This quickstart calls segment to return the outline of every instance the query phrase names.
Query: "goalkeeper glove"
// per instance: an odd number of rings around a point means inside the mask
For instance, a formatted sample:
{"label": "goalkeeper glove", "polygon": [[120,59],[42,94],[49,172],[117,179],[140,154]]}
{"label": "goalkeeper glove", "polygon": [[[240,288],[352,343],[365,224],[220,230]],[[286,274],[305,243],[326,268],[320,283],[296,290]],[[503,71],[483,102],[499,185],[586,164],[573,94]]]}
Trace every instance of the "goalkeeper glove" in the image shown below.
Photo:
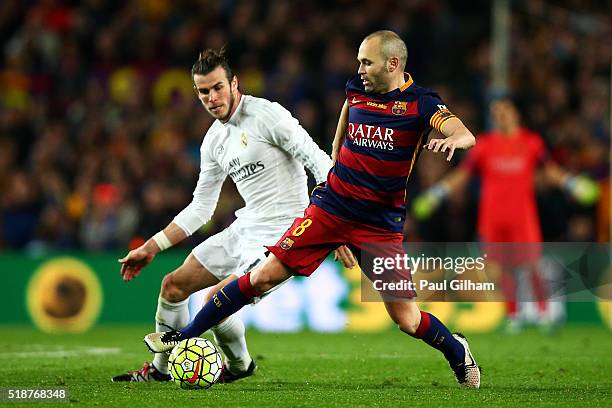
{"label": "goalkeeper glove", "polygon": [[580,204],[584,206],[589,206],[595,203],[599,197],[600,190],[598,184],[589,177],[582,175],[576,176],[569,176],[564,183],[564,189]]}
{"label": "goalkeeper glove", "polygon": [[415,198],[412,204],[412,212],[415,218],[419,220],[424,220],[430,218],[431,216],[437,209],[448,194],[448,188],[444,185],[439,183]]}

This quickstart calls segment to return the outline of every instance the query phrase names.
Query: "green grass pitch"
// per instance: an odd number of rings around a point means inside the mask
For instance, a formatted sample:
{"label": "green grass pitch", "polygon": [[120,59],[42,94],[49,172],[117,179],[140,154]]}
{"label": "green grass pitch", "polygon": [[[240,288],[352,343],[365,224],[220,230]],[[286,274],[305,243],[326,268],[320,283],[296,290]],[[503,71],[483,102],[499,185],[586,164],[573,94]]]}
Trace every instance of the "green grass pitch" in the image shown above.
{"label": "green grass pitch", "polygon": [[[395,331],[378,334],[325,334],[309,333],[287,334],[247,333],[251,352],[258,359],[259,369],[256,376],[228,385],[216,385],[208,390],[183,391],[173,384],[145,383],[111,383],[111,376],[137,367],[151,357],[140,340],[149,330],[146,326],[99,327],[83,335],[46,335],[24,327],[0,326],[0,388],[67,387],[71,402],[60,406],[171,407],[333,407],[470,406],[498,407],[503,406],[612,406],[612,333],[606,329],[590,326],[565,327],[556,336],[547,336],[531,330],[516,336],[506,336],[498,333],[467,336],[475,356],[484,369],[481,390],[462,389],[456,382],[442,356],[421,342]],[[3,406],[18,406],[22,404],[0,402]]]}

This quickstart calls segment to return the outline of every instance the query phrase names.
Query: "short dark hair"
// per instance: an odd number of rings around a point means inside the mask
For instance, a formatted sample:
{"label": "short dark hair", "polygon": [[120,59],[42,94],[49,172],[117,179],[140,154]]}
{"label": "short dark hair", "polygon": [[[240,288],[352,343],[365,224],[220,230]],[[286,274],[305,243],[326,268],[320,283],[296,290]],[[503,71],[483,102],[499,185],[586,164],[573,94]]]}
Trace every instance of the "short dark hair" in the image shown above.
{"label": "short dark hair", "polygon": [[394,56],[398,57],[402,72],[405,68],[408,56],[407,47],[405,43],[397,33],[389,30],[379,30],[368,35],[363,41],[366,41],[375,38],[380,38],[381,44],[381,53],[386,60]]}
{"label": "short dark hair", "polygon": [[225,70],[228,82],[232,81],[234,74],[229,64],[226,49],[227,48],[223,47],[219,50],[209,48],[199,53],[198,60],[193,65],[191,70],[192,78],[196,75],[205,75],[211,72],[215,69],[220,66]]}

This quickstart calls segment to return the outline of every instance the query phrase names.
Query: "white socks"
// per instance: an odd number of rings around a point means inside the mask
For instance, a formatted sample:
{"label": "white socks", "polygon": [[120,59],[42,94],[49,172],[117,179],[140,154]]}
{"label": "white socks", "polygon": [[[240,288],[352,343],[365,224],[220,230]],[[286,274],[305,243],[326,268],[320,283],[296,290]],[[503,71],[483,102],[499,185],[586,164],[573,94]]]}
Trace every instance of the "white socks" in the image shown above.
{"label": "white socks", "polygon": [[227,368],[233,373],[238,373],[246,371],[252,359],[249,354],[246,343],[245,334],[245,328],[241,319],[235,315],[231,315],[224,321],[211,328],[214,335],[215,341],[226,357]]}
{"label": "white socks", "polygon": [[[158,300],[158,305],[156,315],[156,332],[164,332],[169,331],[172,329],[179,330],[189,324],[190,320],[188,305],[189,297],[183,301],[175,303],[170,302],[164,299],[160,296]],[[152,363],[162,374],[169,374],[168,363],[169,353],[156,353]]]}

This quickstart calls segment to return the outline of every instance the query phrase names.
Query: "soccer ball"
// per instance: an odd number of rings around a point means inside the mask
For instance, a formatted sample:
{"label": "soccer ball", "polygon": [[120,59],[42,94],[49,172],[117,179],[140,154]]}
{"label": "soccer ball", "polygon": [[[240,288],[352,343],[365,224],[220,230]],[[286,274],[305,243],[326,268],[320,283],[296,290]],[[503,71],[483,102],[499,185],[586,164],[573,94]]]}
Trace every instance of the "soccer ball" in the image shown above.
{"label": "soccer ball", "polygon": [[216,347],[211,341],[201,338],[190,338],[182,341],[174,347],[170,354],[168,364],[171,377],[174,382],[184,389],[197,389],[208,388],[218,381],[221,375],[223,366],[222,358]]}

